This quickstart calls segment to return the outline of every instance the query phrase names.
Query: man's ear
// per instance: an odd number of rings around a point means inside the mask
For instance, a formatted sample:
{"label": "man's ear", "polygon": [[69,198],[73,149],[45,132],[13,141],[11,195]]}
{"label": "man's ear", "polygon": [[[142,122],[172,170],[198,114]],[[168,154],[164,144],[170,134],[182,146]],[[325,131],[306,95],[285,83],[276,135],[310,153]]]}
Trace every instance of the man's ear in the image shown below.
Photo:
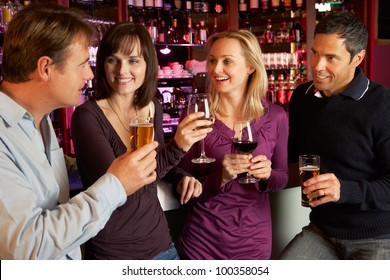
{"label": "man's ear", "polygon": [[53,67],[52,60],[50,57],[44,56],[42,57],[40,57],[37,62],[37,72],[42,80],[48,81],[49,80],[51,75],[51,71],[53,71]]}
{"label": "man's ear", "polygon": [[355,55],[352,61],[352,62],[354,65],[356,67],[360,65],[364,58],[366,53],[366,50],[363,50],[361,51]]}

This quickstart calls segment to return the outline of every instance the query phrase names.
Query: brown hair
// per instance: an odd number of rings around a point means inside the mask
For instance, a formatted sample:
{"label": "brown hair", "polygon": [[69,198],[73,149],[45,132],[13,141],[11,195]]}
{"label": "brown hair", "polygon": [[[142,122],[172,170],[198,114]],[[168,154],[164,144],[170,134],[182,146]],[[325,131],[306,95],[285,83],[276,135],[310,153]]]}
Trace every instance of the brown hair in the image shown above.
{"label": "brown hair", "polygon": [[83,15],[76,11],[68,8],[51,3],[32,4],[17,12],[10,23],[4,38],[2,71],[4,80],[15,83],[22,83],[30,80],[30,75],[36,68],[38,59],[43,56],[47,56],[53,59],[53,64],[55,64],[61,69],[63,63],[67,57],[67,48],[77,40],[84,40],[87,46],[91,43],[94,33],[93,27],[84,19]]}
{"label": "brown hair", "polygon": [[104,65],[106,59],[119,51],[130,55],[137,45],[140,52],[140,54],[144,59],[146,63],[146,71],[144,83],[142,85],[137,91],[136,97],[134,99],[134,105],[139,108],[141,108],[149,104],[152,99],[155,95],[158,81],[157,75],[158,67],[158,61],[155,47],[147,30],[143,25],[128,22],[124,22],[113,26],[104,35],[98,50],[97,57],[96,73],[97,83],[97,90],[96,99],[108,98],[111,94],[112,90],[107,80]]}

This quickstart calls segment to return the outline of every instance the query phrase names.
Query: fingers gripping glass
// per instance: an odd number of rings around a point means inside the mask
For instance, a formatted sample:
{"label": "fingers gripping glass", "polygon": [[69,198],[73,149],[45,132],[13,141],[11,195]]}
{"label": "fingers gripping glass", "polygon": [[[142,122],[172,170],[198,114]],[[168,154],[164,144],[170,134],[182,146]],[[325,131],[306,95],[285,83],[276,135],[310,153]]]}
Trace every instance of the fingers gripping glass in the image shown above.
{"label": "fingers gripping glass", "polygon": [[[257,138],[253,133],[250,125],[250,121],[240,121],[234,123],[233,127],[234,133],[233,139],[233,143],[235,150],[242,154],[251,154],[256,148],[258,144]],[[249,184],[258,182],[260,179],[254,177],[247,172],[245,177],[239,179],[239,182],[243,184]]]}
{"label": "fingers gripping glass", "polygon": [[[205,114],[203,118],[209,120],[213,122],[215,117],[211,114],[209,106],[209,99],[211,97],[207,94],[192,94],[189,99],[189,100],[187,108],[187,113],[190,114],[196,112],[204,112]],[[200,157],[192,159],[193,164],[194,163],[201,164],[214,162],[216,158],[211,158],[206,156],[205,151],[205,147],[204,140],[203,138],[200,142],[201,148],[201,153]],[[198,127],[197,129],[201,129],[205,128],[203,125],[202,127]]]}

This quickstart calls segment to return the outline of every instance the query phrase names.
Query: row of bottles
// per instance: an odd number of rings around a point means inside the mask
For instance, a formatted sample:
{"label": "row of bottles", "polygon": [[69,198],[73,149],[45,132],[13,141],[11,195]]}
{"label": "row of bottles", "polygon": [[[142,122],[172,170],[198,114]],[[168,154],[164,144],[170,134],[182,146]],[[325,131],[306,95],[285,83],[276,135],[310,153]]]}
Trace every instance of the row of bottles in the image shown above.
{"label": "row of bottles", "polygon": [[268,18],[266,26],[263,35],[259,36],[259,40],[260,44],[288,43],[299,43],[303,42],[305,37],[303,29],[299,20],[297,19],[290,21],[283,20],[279,25],[279,27],[275,29],[273,26],[270,18]]}
{"label": "row of bottles", "polygon": [[304,74],[299,73],[296,75],[292,74],[280,73],[276,76],[274,72],[268,75],[268,82],[267,99],[271,102],[279,105],[283,107],[287,110],[293,92],[297,86],[305,81]]}
{"label": "row of bottles", "polygon": [[215,1],[201,0],[127,0],[127,4],[129,9],[133,9],[134,8],[138,9],[157,10],[172,10],[192,12],[201,13],[207,13],[212,12],[221,13],[224,9],[224,1],[214,0]]}
{"label": "row of bottles", "polygon": [[147,27],[154,43],[167,44],[205,44],[209,35],[218,32],[218,22],[217,17],[210,18],[206,15],[195,22],[192,14],[188,13],[182,14],[174,13],[164,14],[161,10],[156,13],[150,14],[138,12],[139,13],[130,13],[129,21],[141,23]]}
{"label": "row of bottles", "polygon": [[304,9],[304,0],[294,0],[296,1],[290,0],[239,0],[239,12],[246,12],[250,11],[256,13],[260,11],[264,13],[275,11],[284,11],[299,10]]}
{"label": "row of bottles", "polygon": [[23,1],[23,5],[19,0],[6,0],[8,1],[4,1],[0,2],[0,33],[3,33],[7,31],[8,25],[10,21],[14,15],[16,13],[23,8],[31,3],[30,0],[27,0]]}

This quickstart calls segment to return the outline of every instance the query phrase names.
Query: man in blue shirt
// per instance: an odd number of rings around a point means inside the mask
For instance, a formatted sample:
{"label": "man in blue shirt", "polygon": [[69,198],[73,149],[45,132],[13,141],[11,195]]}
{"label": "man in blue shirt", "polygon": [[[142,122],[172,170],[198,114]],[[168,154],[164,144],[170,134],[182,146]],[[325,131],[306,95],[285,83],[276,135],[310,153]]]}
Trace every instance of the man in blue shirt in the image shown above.
{"label": "man in blue shirt", "polygon": [[125,202],[127,196],[133,193],[143,186],[156,180],[156,142],[144,146],[136,151],[127,153],[115,160],[106,173],[88,189],[69,200],[69,184],[63,151],[59,146],[48,114],[56,108],[78,105],[85,82],[93,78],[93,74],[88,64],[89,56],[88,48],[92,38],[93,30],[80,15],[63,7],[52,5],[47,6],[31,5],[16,13],[8,28],[3,47],[3,81],[0,86],[0,255],[0,259],[81,259],[80,246],[102,229],[113,211]]}

